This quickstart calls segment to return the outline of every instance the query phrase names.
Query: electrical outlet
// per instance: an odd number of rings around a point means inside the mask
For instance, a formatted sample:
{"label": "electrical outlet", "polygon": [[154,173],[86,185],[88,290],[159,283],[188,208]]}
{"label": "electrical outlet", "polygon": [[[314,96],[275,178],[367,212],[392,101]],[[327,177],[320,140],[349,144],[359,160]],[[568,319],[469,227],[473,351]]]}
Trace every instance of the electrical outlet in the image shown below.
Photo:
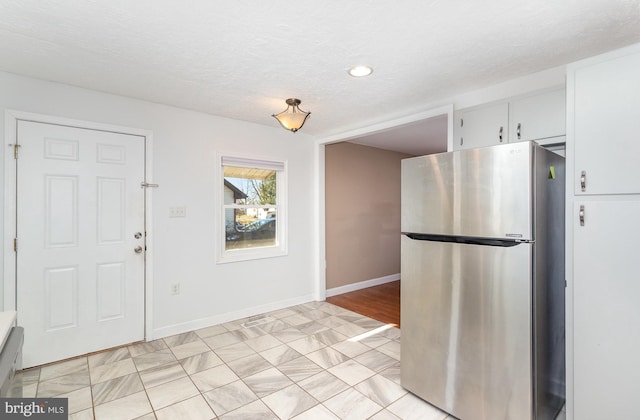
{"label": "electrical outlet", "polygon": [[171,287],[171,291],[172,295],[176,295],[180,294],[180,284],[173,284]]}
{"label": "electrical outlet", "polygon": [[182,218],[186,217],[186,207],[182,206],[180,207],[170,207],[169,210],[169,217],[178,218]]}

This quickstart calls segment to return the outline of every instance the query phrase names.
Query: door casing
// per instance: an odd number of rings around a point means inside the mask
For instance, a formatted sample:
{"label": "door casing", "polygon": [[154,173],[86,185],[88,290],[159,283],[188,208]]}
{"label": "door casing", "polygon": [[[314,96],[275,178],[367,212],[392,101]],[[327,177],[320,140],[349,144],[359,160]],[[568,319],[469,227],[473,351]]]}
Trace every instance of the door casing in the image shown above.
{"label": "door casing", "polygon": [[[17,122],[21,120],[61,125],[85,129],[89,129],[141,136],[145,138],[145,183],[152,183],[153,133],[148,130],[112,125],[12,110],[5,110],[4,189],[3,220],[4,224],[3,237],[3,265],[4,283],[1,289],[3,293],[2,301],[4,311],[16,310],[17,297],[16,292],[16,254],[14,250],[14,239],[16,235],[17,222],[16,205],[16,162],[14,158],[13,147],[17,140]],[[152,306],[153,286],[153,237],[151,204],[153,188],[145,188],[145,212],[146,248],[144,267],[144,298],[145,302],[144,331],[145,341],[153,340],[153,310]]]}

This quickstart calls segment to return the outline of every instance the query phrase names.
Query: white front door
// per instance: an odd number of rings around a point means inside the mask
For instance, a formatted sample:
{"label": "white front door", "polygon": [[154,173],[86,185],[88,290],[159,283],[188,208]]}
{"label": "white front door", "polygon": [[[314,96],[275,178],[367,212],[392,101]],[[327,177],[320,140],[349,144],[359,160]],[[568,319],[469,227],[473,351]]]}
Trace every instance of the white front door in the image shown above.
{"label": "white front door", "polygon": [[145,139],[139,136],[27,121],[18,121],[17,134],[18,153],[17,166],[17,251],[16,274],[18,325],[25,327],[22,367],[30,367],[144,339],[144,268],[145,248],[144,191],[139,184],[144,181]]}

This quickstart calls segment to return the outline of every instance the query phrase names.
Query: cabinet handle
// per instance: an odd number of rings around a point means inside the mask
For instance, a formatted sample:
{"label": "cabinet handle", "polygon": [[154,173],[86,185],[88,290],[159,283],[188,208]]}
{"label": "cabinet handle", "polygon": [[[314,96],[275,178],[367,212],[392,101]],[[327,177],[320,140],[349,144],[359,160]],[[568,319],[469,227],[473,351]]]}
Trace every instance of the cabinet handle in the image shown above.
{"label": "cabinet handle", "polygon": [[517,139],[521,139],[521,123],[518,123],[516,132],[517,136]]}
{"label": "cabinet handle", "polygon": [[461,137],[460,144],[462,147],[463,143],[463,137]]}
{"label": "cabinet handle", "polygon": [[580,205],[579,216],[580,227],[585,225],[585,209],[584,205]]}
{"label": "cabinet handle", "polygon": [[499,130],[499,141],[502,142],[503,140],[503,127],[501,126]]}
{"label": "cabinet handle", "polygon": [[584,192],[586,191],[586,171],[582,170],[581,173],[580,179],[581,191]]}

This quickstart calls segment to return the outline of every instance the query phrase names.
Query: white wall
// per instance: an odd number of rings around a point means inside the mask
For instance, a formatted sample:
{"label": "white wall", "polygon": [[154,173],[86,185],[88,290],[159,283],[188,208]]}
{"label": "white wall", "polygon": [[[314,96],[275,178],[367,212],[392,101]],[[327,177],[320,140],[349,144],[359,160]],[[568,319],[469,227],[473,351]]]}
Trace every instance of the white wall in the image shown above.
{"label": "white wall", "polygon": [[[161,185],[152,194],[153,269],[152,324],[155,338],[312,300],[314,286],[314,261],[317,239],[314,235],[313,216],[317,212],[313,194],[315,169],[313,138],[301,132],[295,134],[287,132],[274,123],[273,128],[209,115],[0,72],[0,112],[8,109],[153,131],[153,175],[149,181]],[[219,181],[215,165],[217,152],[257,155],[288,160],[289,224],[288,228],[289,252],[288,256],[216,265],[215,259],[217,242],[214,236],[215,219],[214,183]],[[168,218],[168,208],[186,206],[187,218]],[[180,282],[180,295],[171,295],[169,286]],[[0,132],[4,133],[4,119],[0,117]],[[1,163],[7,151],[2,149],[0,156]],[[4,179],[0,179],[0,186],[4,187]]]}
{"label": "white wall", "polygon": [[498,84],[459,94],[448,99],[449,102],[454,104],[456,110],[488,103],[549,88],[566,85],[566,66],[559,66],[553,68],[515,78]]}

